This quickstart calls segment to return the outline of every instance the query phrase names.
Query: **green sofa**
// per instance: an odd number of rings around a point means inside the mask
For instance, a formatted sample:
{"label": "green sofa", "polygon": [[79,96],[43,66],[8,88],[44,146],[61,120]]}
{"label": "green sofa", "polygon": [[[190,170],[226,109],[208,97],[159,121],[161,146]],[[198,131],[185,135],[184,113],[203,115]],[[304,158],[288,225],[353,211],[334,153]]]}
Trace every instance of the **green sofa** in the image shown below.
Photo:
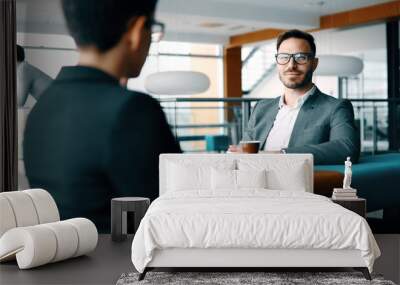
{"label": "green sofa", "polygon": [[[358,196],[367,199],[367,212],[388,208],[400,208],[400,153],[388,153],[390,154],[385,154],[366,156],[362,156],[358,164],[353,164],[352,187],[358,189]],[[315,170],[328,170],[337,171],[343,173],[344,171],[344,164],[342,165],[319,165],[315,166]]]}

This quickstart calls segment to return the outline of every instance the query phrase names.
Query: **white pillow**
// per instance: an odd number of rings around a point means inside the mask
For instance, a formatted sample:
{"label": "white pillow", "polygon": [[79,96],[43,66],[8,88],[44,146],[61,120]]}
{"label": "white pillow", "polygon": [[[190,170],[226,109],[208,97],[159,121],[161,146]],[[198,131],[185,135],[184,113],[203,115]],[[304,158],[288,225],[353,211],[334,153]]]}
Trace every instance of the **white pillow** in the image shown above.
{"label": "white pillow", "polygon": [[266,188],[267,184],[266,170],[228,170],[214,169],[214,167],[211,171],[211,188],[214,190],[230,190],[230,191],[243,189],[256,188]]}
{"label": "white pillow", "polygon": [[238,159],[238,170],[253,170],[266,169],[267,177],[267,188],[275,190],[301,191],[305,191],[310,187],[308,183],[312,183],[307,178],[309,174],[310,170],[304,160],[298,160],[287,158],[289,159],[278,159],[274,160],[268,159],[258,159],[250,160]]}
{"label": "white pillow", "polygon": [[237,188],[267,188],[267,172],[264,168],[263,170],[235,170],[236,174]]}
{"label": "white pillow", "polygon": [[199,161],[169,162],[167,165],[168,168],[167,173],[167,181],[166,185],[167,191],[176,191],[199,190],[211,190],[211,169],[213,168],[217,169],[232,170],[235,168],[235,161],[217,161],[211,164],[206,160]]}
{"label": "white pillow", "polygon": [[286,190],[293,191],[303,191],[305,192],[308,187],[306,172],[307,173],[306,167],[307,167],[306,163],[303,161],[299,162],[293,164],[290,170],[286,171],[278,169],[271,169],[268,173],[268,183],[271,189]]}
{"label": "white pillow", "polygon": [[236,188],[236,170],[228,170],[211,168],[211,189],[214,190],[235,190]]}
{"label": "white pillow", "polygon": [[167,189],[174,191],[196,190],[203,189],[209,189],[209,184],[207,180],[208,173],[211,169],[204,167],[192,167],[194,166],[189,167],[181,164],[171,163],[170,162],[168,171],[169,175],[167,180],[168,186],[167,184]]}

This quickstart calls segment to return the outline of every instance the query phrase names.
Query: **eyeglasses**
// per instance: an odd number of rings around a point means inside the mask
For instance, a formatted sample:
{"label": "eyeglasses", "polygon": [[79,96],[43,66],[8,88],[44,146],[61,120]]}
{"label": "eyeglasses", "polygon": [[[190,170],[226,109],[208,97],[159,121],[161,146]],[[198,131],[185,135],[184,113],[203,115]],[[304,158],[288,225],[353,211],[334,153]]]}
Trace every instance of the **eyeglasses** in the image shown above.
{"label": "eyeglasses", "polygon": [[152,19],[150,24],[151,26],[151,41],[154,42],[160,42],[164,35],[165,29],[165,24]]}
{"label": "eyeglasses", "polygon": [[292,57],[296,63],[301,65],[306,63],[315,57],[314,56],[312,53],[297,53],[293,54],[285,53],[279,53],[275,55],[275,56],[277,64],[284,65],[288,63]]}

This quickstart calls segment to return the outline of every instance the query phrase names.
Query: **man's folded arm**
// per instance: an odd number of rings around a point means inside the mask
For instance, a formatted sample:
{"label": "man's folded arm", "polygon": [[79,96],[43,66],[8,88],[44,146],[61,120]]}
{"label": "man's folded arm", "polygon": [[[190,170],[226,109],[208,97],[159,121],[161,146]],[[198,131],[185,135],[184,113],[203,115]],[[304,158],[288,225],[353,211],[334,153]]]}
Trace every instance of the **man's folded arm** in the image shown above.
{"label": "man's folded arm", "polygon": [[347,156],[350,156],[353,162],[358,162],[360,151],[360,142],[359,135],[354,123],[354,114],[351,102],[347,100],[342,100],[333,111],[331,115],[330,128],[331,126],[329,141],[320,144],[300,146],[301,147],[290,147],[285,149],[286,153],[312,153],[314,156],[314,164],[341,164],[345,161]]}

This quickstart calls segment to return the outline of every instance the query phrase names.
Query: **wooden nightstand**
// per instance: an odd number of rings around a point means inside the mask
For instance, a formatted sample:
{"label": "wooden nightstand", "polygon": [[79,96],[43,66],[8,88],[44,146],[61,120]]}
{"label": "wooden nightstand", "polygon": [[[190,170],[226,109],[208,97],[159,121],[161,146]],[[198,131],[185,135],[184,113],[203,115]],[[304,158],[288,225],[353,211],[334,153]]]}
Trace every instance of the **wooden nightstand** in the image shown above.
{"label": "wooden nightstand", "polygon": [[350,210],[356,213],[365,218],[366,216],[366,199],[362,198],[357,198],[349,200],[331,199],[333,202],[338,204],[345,208]]}

